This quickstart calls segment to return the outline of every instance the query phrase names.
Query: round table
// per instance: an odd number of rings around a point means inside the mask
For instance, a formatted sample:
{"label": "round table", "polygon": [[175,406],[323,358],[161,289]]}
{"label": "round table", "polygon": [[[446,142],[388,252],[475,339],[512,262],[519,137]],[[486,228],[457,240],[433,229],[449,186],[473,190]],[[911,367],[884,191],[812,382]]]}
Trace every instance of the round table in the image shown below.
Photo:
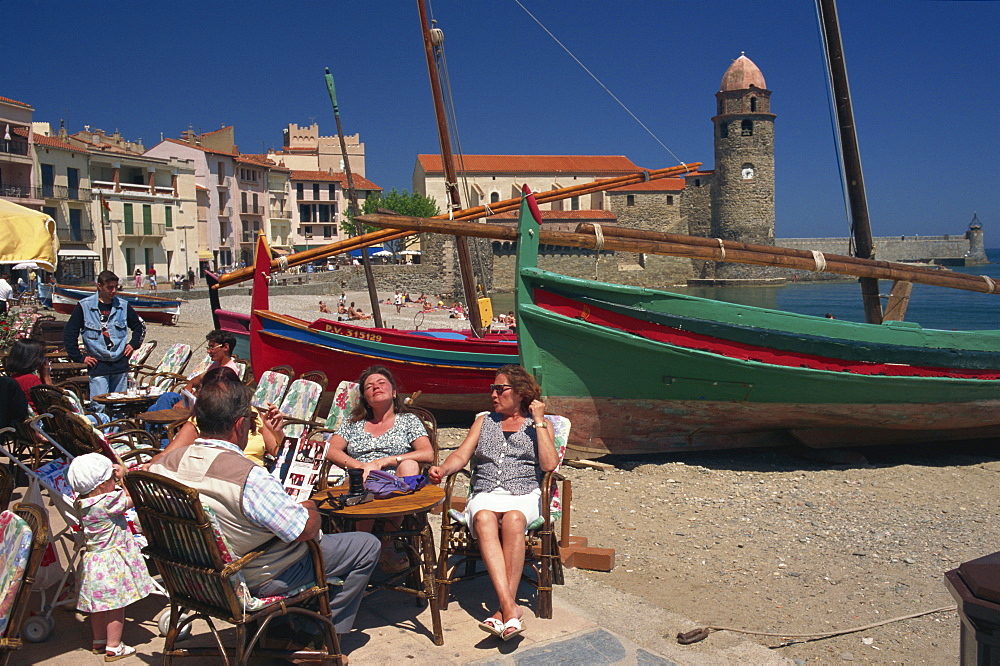
{"label": "round table", "polygon": [[127,418],[131,418],[147,410],[159,398],[159,394],[128,396],[123,394],[109,393],[90,397],[91,400],[107,407],[109,411]]}
{"label": "round table", "polygon": [[[432,531],[427,517],[431,510],[443,503],[446,496],[442,487],[429,484],[413,493],[341,508],[330,502],[330,498],[347,494],[347,484],[316,492],[311,498],[316,502],[321,513],[329,517],[339,531],[355,531],[358,522],[372,520],[377,522],[392,518],[402,518],[401,526],[398,531],[372,531],[375,536],[390,536],[404,540],[409,567],[372,587],[406,593],[429,602],[432,618],[433,641],[435,645],[443,645],[443,633],[435,584],[436,557]],[[405,577],[405,584],[397,584],[396,580]]]}

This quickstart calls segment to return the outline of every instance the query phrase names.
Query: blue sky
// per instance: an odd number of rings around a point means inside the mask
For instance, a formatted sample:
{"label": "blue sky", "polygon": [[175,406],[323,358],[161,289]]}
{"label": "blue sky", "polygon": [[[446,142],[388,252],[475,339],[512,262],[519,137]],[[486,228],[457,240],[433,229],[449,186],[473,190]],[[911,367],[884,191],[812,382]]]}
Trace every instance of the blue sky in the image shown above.
{"label": "blue sky", "polygon": [[[271,3],[257,2],[84,3],[60,1],[39,4],[4,1],[4,68],[0,95],[33,104],[36,120],[65,121],[71,133],[88,124],[154,145],[162,134],[174,138],[190,125],[204,132],[235,124],[237,142],[244,153],[280,146],[283,126],[317,121],[324,135],[336,131],[322,76],[326,66],[334,73],[346,133],[360,132],[367,149],[367,177],[383,187],[409,187],[416,154],[439,152],[415,0]],[[846,236],[848,225],[841,191],[815,9],[808,0],[702,1],[663,0],[521,0],[682,160],[713,164],[711,119],[721,76],[742,51],[759,65],[771,90],[776,122],[777,232],[779,236]],[[1000,246],[1000,142],[997,131],[1000,1],[841,0],[839,10],[875,235],[962,233],[977,210],[990,246]],[[446,34],[446,50],[464,152],[498,154],[624,154],[641,166],[659,169],[677,162],[633,120],[512,0],[434,0],[432,10]]]}

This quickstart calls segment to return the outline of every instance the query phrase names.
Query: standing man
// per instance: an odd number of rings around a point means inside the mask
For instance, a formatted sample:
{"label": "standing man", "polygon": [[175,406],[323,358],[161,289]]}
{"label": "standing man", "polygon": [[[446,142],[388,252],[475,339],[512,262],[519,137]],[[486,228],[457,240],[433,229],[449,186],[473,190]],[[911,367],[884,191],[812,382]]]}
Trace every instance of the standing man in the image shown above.
{"label": "standing man", "polygon": [[394,299],[393,301],[396,308],[397,313],[400,313],[403,305],[403,298],[398,288],[395,292]]}
{"label": "standing man", "polygon": [[195,282],[195,274],[192,268],[189,266],[187,273],[187,277],[189,281],[190,286],[194,288]]}
{"label": "standing man", "polygon": [[[194,409],[200,435],[193,444],[165,452],[149,466],[149,471],[166,476],[196,489],[203,503],[212,508],[219,520],[220,527],[238,558],[277,537],[281,540],[241,569],[251,593],[259,597],[281,595],[315,580],[312,561],[306,541],[316,539],[320,532],[320,516],[312,500],[297,503],[286,494],[281,483],[244,455],[249,430],[254,419],[249,389],[239,382],[217,382],[203,386]],[[379,559],[380,540],[366,531],[322,535],[320,543],[324,570],[328,579],[335,576],[343,579],[343,585],[329,585],[331,617],[338,634],[350,633],[369,578]]]}
{"label": "standing man", "polygon": [[[71,361],[85,363],[89,368],[91,396],[112,392],[125,392],[129,366],[129,358],[135,349],[141,345],[145,334],[145,323],[128,302],[118,297],[119,279],[115,273],[105,270],[98,274],[97,293],[81,300],[75,308],[64,330],[64,346]],[[82,332],[84,350],[81,352],[78,342]]]}
{"label": "standing man", "polygon": [[12,288],[8,281],[9,274],[5,272],[0,275],[0,315],[8,313],[8,300],[12,295]]}

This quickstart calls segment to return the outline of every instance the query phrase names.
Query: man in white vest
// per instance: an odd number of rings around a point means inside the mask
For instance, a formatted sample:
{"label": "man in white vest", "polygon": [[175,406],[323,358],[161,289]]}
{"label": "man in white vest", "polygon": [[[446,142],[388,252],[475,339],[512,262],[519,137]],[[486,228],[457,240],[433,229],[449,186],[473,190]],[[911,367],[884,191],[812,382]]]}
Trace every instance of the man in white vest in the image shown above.
{"label": "man in white vest", "polygon": [[[320,536],[320,516],[313,501],[295,503],[285,492],[280,482],[243,455],[249,430],[254,420],[249,388],[240,383],[220,382],[204,386],[200,391],[194,412],[200,435],[192,445],[165,452],[148,470],[166,476],[198,490],[204,503],[215,511],[220,526],[238,557],[259,547],[277,535],[282,543],[271,546],[242,570],[251,591],[258,597],[280,595],[314,580],[311,559],[305,542]],[[351,630],[368,580],[379,559],[380,541],[369,532],[321,535],[321,547],[326,576],[342,578],[343,586],[330,586],[332,620],[338,633],[345,634]]]}

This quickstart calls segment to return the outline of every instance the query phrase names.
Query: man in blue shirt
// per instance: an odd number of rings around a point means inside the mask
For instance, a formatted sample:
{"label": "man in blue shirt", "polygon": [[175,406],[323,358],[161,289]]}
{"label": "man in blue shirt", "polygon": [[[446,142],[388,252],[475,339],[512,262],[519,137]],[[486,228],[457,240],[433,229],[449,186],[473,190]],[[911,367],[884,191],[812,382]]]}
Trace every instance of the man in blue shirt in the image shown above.
{"label": "man in blue shirt", "polygon": [[[145,323],[128,302],[118,297],[119,279],[115,273],[105,270],[98,275],[96,294],[82,299],[75,308],[64,330],[64,346],[71,361],[86,363],[90,379],[90,394],[95,395],[125,391],[129,365],[129,358],[135,349],[141,345],[145,334]],[[81,334],[84,348],[82,353],[78,343]],[[101,406],[94,404],[95,410]]]}

